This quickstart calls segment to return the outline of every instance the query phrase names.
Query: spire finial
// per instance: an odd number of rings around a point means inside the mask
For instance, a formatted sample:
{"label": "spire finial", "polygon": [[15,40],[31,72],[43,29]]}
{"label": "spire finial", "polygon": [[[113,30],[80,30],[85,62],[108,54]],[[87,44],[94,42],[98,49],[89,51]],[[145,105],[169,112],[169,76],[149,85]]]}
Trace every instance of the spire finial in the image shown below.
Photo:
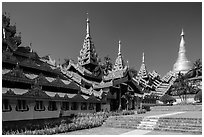
{"label": "spire finial", "polygon": [[182,36],[184,36],[184,32],[182,27],[181,37]]}
{"label": "spire finial", "polygon": [[86,12],[87,16],[87,21],[86,19],[87,25],[87,27],[86,32],[87,30],[86,34],[86,38],[90,37],[90,21],[88,16],[88,12]]}
{"label": "spire finial", "polygon": [[121,55],[121,40],[119,40],[119,44],[118,47],[119,45],[118,50],[118,55]]}
{"label": "spire finial", "polygon": [[146,62],[145,61],[145,56],[143,51],[142,63]]}
{"label": "spire finial", "polygon": [[86,13],[87,17],[87,21],[89,21],[89,16],[87,11]]}

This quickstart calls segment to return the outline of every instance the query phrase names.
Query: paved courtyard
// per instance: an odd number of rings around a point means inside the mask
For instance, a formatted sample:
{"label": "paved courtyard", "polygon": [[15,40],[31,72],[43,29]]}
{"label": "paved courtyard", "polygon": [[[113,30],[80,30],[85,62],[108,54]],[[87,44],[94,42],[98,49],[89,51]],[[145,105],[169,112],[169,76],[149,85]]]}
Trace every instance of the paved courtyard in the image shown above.
{"label": "paved courtyard", "polygon": [[[63,135],[100,135],[194,135],[193,133],[179,132],[160,131],[146,130],[133,129],[123,128],[115,128],[100,126],[102,127],[98,127],[90,129],[80,130],[71,132],[63,133]],[[168,117],[179,117],[185,118],[183,117],[190,118],[202,118],[202,111],[197,111],[191,112],[185,111],[187,112],[178,112],[160,111],[162,112],[156,111],[158,112],[148,112],[144,114],[140,115],[134,115],[137,116],[147,117],[151,116]]]}
{"label": "paved courtyard", "polygon": [[115,128],[103,127],[104,126],[90,129],[88,129],[75,131],[71,132],[63,133],[63,135],[92,135],[193,135],[192,133],[188,133],[174,132],[155,131],[143,130],[128,129],[124,128]]}

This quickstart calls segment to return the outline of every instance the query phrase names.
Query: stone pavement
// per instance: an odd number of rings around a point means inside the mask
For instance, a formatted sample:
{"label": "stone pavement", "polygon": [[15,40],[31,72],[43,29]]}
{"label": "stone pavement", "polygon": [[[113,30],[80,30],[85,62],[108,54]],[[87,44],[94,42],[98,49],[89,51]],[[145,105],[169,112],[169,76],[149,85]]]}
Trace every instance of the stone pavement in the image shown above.
{"label": "stone pavement", "polygon": [[[152,130],[139,130],[143,128],[138,128],[140,129],[138,129],[121,134],[124,135],[142,135],[146,134],[150,132],[152,132]],[[163,114],[151,116],[147,116],[142,119],[151,118],[158,118],[167,116],[179,114],[184,113],[186,112],[175,112],[173,113]],[[155,124],[156,126],[156,121]],[[140,125],[138,126],[140,127]],[[158,119],[157,120],[158,122]],[[142,125],[142,122],[141,123]]]}
{"label": "stone pavement", "polygon": [[122,135],[144,135],[152,131],[153,130],[137,130],[139,129],[135,130],[121,134]]}
{"label": "stone pavement", "polygon": [[[89,129],[80,130],[71,132],[63,133],[61,134],[66,135],[64,134],[69,135],[192,135],[192,133],[175,132],[163,131],[144,130],[135,129],[121,128],[116,128],[106,127],[100,126],[102,127],[98,127]],[[184,112],[175,112],[171,113],[157,115],[149,116],[146,117],[162,117],[174,115],[179,114],[186,113]]]}

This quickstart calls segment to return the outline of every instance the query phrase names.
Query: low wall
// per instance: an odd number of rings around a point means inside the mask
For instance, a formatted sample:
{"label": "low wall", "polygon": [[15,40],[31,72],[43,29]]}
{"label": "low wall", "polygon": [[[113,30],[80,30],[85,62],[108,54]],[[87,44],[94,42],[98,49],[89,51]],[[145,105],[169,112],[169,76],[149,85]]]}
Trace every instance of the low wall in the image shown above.
{"label": "low wall", "polygon": [[43,101],[43,106],[44,104],[45,110],[43,111],[36,111],[34,110],[35,104],[35,100],[26,100],[27,106],[28,104],[29,110],[27,111],[16,111],[17,99],[9,99],[10,107],[11,105],[12,110],[8,112],[2,112],[2,121],[11,121],[22,120],[39,119],[54,118],[58,118],[60,115],[61,113],[61,116],[70,116],[71,114],[75,114],[75,115],[79,113],[91,113],[96,112],[96,106],[94,103],[94,109],[92,110],[88,110],[89,106],[89,102],[87,105],[87,110],[81,110],[81,103],[78,104],[78,110],[71,110],[71,103],[69,103],[69,110],[64,111],[62,110],[61,109],[61,102],[56,100],[57,110],[53,111],[49,111],[48,108],[49,101]]}

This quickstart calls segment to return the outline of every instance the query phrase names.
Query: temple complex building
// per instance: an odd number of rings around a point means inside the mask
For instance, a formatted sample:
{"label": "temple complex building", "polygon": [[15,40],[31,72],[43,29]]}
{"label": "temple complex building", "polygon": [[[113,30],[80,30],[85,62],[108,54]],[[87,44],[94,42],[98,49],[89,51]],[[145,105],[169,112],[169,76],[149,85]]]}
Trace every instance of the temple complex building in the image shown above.
{"label": "temple complex building", "polygon": [[16,34],[16,26],[11,26],[9,17],[3,15],[2,19],[3,26],[2,45],[2,117],[3,121],[29,120],[36,119],[56,118],[66,116],[75,115],[80,112],[89,113],[100,111],[112,111],[120,109],[138,109],[142,100],[143,93],[138,84],[132,80],[130,76],[128,66],[124,64],[121,51],[121,42],[119,41],[118,55],[112,70],[109,70],[107,74],[104,73],[98,61],[98,57],[90,33],[90,21],[87,17],[86,24],[86,34],[82,48],[77,63],[70,59],[65,65],[56,65],[56,61],[49,56],[39,57],[37,53],[32,50],[31,46],[21,46],[21,36]]}
{"label": "temple complex building", "polygon": [[31,45],[27,46],[21,46],[21,35],[16,33],[16,26],[10,25],[10,18],[5,15],[2,15],[2,97],[2,117],[3,121],[31,120],[36,119],[42,119],[64,117],[78,114],[79,113],[92,113],[100,111],[109,111],[124,110],[139,109],[145,106],[155,105],[157,100],[167,92],[176,79],[179,72],[185,73],[189,71],[191,67],[191,63],[186,59],[185,51],[184,32],[181,33],[181,39],[179,52],[177,61],[174,65],[173,71],[170,71],[162,78],[156,71],[148,72],[145,62],[145,53],[142,54],[142,61],[140,69],[137,75],[132,75],[129,67],[123,57],[122,50],[122,43],[120,39],[114,46],[117,47],[118,53],[113,66],[105,72],[100,62],[91,36],[90,25],[90,21],[88,15],[86,21],[86,31],[84,40],[77,61],[69,59],[66,63],[57,65],[55,60],[48,56],[39,57],[37,53],[32,50]]}

